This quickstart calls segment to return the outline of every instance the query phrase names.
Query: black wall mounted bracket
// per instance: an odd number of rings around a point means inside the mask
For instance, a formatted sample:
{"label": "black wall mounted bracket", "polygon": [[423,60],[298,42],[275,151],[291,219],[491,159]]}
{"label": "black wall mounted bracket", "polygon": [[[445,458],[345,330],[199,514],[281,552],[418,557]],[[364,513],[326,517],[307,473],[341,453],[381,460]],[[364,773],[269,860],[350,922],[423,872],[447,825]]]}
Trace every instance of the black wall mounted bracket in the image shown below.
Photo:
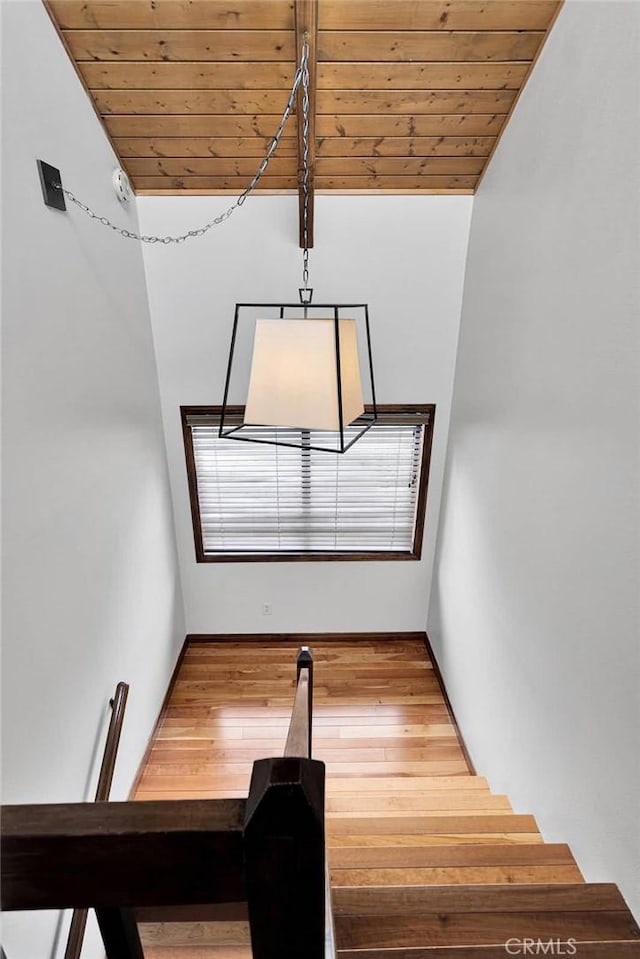
{"label": "black wall mounted bracket", "polygon": [[43,195],[45,205],[62,211],[66,211],[66,204],[64,195],[61,184],[61,175],[59,170],[42,160],[36,160],[37,164]]}

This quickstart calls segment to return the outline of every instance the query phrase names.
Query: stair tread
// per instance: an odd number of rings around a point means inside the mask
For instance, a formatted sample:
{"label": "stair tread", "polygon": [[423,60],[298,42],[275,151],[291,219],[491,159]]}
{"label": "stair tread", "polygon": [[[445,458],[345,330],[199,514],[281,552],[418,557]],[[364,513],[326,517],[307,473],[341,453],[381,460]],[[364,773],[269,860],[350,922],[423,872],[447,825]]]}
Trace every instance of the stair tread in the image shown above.
{"label": "stair tread", "polygon": [[528,885],[437,886],[337,888],[333,890],[334,914],[338,949],[381,949],[434,946],[467,946],[504,944],[509,938],[574,939],[578,942],[623,941],[640,942],[640,931],[616,886],[612,884],[570,884]]}
{"label": "stair tread", "polygon": [[621,911],[607,912],[575,912],[475,913],[442,916],[432,915],[411,918],[396,916],[378,918],[374,924],[369,917],[348,917],[336,920],[336,937],[339,948],[382,948],[416,946],[427,944],[443,946],[504,943],[511,939],[573,939],[577,942],[631,940],[633,936],[633,922],[628,913]]}
{"label": "stair tread", "polygon": [[504,945],[509,939],[574,940],[579,943],[622,940],[640,943],[640,931],[616,886],[611,884],[461,886],[338,888],[333,891],[337,949],[381,949],[434,946]]}
{"label": "stair tread", "polygon": [[379,816],[339,818],[332,817],[327,820],[327,834],[329,838],[343,836],[408,834],[432,835],[436,834],[503,833],[537,833],[538,829],[534,816],[502,812],[497,814],[467,815],[462,814],[440,815]]}
{"label": "stair tread", "polygon": [[468,775],[460,776],[397,776],[367,777],[354,783],[353,777],[342,777],[335,775],[328,775],[326,785],[327,795],[347,793],[362,795],[380,791],[400,794],[413,791],[432,790],[436,791],[453,789],[463,792],[471,791],[490,792],[486,777]]}
{"label": "stair tread", "polygon": [[576,865],[494,865],[492,866],[466,866],[421,868],[335,869],[330,870],[332,888],[351,887],[418,885],[433,886],[447,884],[461,885],[476,884],[525,884],[576,883],[582,881],[582,876]]}
{"label": "stair tread", "polygon": [[[505,941],[497,944],[450,946],[442,946],[377,949],[361,949],[337,948],[337,959],[506,959]],[[606,942],[581,942],[575,954],[578,959],[640,959],[640,943],[635,940],[618,940]],[[570,954],[565,939],[564,956]],[[181,955],[180,959],[192,959]],[[165,959],[161,955],[156,959]],[[563,954],[556,950],[556,955]]]}
{"label": "stair tread", "polygon": [[560,911],[564,912],[589,910],[593,912],[628,911],[624,900],[616,885],[611,883],[581,884],[565,885],[491,885],[482,887],[472,886],[395,886],[336,889],[333,898],[335,916],[410,916],[446,912],[540,912]]}
{"label": "stair tread", "polygon": [[331,850],[337,848],[362,847],[387,847],[391,845],[406,847],[425,847],[458,845],[475,845],[484,844],[493,846],[498,845],[543,844],[543,839],[539,832],[486,832],[423,834],[383,833],[368,835],[336,835],[327,837],[327,847]]}
{"label": "stair tread", "polygon": [[481,805],[480,803],[460,806],[451,805],[441,800],[438,804],[432,803],[430,809],[428,803],[416,804],[407,808],[369,810],[359,811],[355,809],[328,812],[326,818],[327,822],[338,822],[346,820],[368,820],[394,819],[403,820],[407,818],[440,817],[457,818],[466,817],[507,815],[513,812],[510,806],[502,803]]}
{"label": "stair tread", "polygon": [[494,865],[577,865],[569,847],[565,844],[523,844],[518,845],[496,844],[458,844],[434,846],[394,846],[372,847],[366,846],[333,848],[328,856],[332,867],[347,869],[360,868],[417,867],[429,868],[453,866]]}
{"label": "stair tread", "polygon": [[439,810],[470,810],[485,809],[513,811],[508,798],[502,795],[483,794],[473,789],[463,794],[453,790],[431,791],[427,793],[403,794],[358,795],[328,796],[326,802],[327,816],[346,815],[361,817],[371,815],[396,814],[404,812]]}

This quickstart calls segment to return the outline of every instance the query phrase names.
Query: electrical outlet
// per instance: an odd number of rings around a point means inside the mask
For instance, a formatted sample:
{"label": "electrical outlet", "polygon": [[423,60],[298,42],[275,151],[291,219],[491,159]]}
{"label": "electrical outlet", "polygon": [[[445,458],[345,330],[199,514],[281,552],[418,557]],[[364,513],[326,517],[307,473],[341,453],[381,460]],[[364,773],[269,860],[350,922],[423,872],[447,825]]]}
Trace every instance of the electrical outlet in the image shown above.
{"label": "electrical outlet", "polygon": [[264,616],[268,616],[272,615],[272,604],[270,603],[263,603],[262,608],[262,613]]}

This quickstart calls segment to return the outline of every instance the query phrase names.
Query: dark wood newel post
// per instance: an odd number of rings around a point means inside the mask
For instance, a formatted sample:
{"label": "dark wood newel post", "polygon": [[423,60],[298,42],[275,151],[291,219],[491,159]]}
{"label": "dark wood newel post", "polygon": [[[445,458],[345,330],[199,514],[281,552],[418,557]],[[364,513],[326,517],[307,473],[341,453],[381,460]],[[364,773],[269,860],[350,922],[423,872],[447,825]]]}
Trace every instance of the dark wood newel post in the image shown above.
{"label": "dark wood newel post", "polygon": [[262,759],[254,763],[250,792],[247,802],[244,837],[247,893],[253,957],[260,959],[324,959],[325,921],[325,858],[324,813],[325,763],[304,758]]}

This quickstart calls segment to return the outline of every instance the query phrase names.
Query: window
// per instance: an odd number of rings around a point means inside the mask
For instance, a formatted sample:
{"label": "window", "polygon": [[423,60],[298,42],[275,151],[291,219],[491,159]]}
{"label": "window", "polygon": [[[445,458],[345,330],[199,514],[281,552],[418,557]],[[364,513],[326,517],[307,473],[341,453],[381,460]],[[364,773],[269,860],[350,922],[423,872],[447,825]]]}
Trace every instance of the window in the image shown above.
{"label": "window", "polygon": [[[185,407],[181,409],[196,551],[198,562],[279,560],[420,559],[435,406],[379,406],[379,420],[346,454],[222,439],[218,437],[220,407]],[[322,439],[320,431],[304,431],[301,437],[312,445]],[[240,421],[241,409],[232,410]],[[279,429],[279,439],[289,431]],[[291,431],[299,442],[300,431]]]}

